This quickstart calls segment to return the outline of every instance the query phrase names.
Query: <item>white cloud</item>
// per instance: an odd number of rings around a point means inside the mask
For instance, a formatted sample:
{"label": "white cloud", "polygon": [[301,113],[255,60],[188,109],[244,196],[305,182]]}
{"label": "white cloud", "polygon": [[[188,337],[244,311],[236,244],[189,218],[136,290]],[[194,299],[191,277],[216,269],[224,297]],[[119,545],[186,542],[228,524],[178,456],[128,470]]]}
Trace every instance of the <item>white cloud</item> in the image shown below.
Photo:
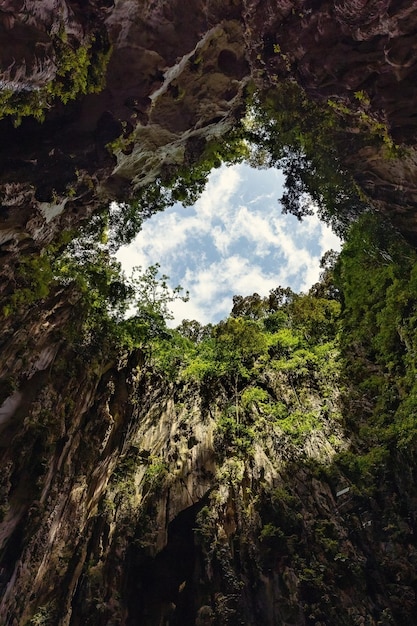
{"label": "white cloud", "polygon": [[196,211],[199,216],[207,216],[209,222],[211,222],[214,216],[221,216],[227,213],[232,196],[238,188],[241,178],[238,167],[228,167],[224,166],[213,172],[210,178],[206,189],[196,204]]}
{"label": "white cloud", "polygon": [[316,215],[307,217],[300,223],[293,216],[281,214],[277,199],[282,193],[282,174],[274,170],[253,170],[245,165],[222,167],[212,173],[207,188],[194,207],[185,208],[177,206],[154,216],[143,225],[142,231],[132,245],[119,251],[118,258],[128,272],[133,265],[149,266],[159,261],[162,272],[171,276],[173,286],[179,283],[190,292],[190,301],[186,303],[179,301],[172,305],[176,324],[184,318],[197,319],[204,323],[225,317],[231,311],[233,294],[248,295],[254,292],[264,295],[279,285],[305,291],[319,279],[319,259],[330,248],[339,250],[340,241],[327,226],[319,221]]}
{"label": "white cloud", "polygon": [[128,246],[124,246],[117,252],[116,257],[121,264],[125,272],[129,275],[133,267],[138,266],[146,267],[152,263],[149,259],[148,255],[134,242]]}
{"label": "white cloud", "polygon": [[127,267],[151,264],[158,260],[162,263],[169,262],[171,258],[177,259],[179,255],[186,253],[186,242],[192,237],[205,236],[213,230],[213,220],[228,214],[230,201],[239,184],[240,178],[238,171],[232,168],[221,168],[212,175],[205,191],[197,202],[194,208],[189,207],[185,208],[180,205],[176,205],[175,210],[169,209],[162,213],[157,214],[144,223],[141,231],[133,243],[117,252],[117,258]]}
{"label": "white cloud", "polygon": [[341,249],[341,241],[339,237],[327,226],[325,224],[321,224],[321,231],[319,239],[319,243],[322,251],[322,255],[327,251],[331,249],[339,252]]}
{"label": "white cloud", "polygon": [[211,235],[214,245],[220,254],[224,256],[228,253],[231,243],[235,240],[236,236],[235,231],[234,233],[231,225],[226,229],[224,223],[223,226],[214,226],[211,232]]}
{"label": "white cloud", "polygon": [[[249,260],[238,255],[233,255],[225,259],[211,264],[201,270],[193,271],[187,269],[184,278],[184,283],[190,293],[190,303],[173,307],[175,314],[175,323],[180,323],[186,310],[186,318],[193,317],[204,323],[227,316],[231,309],[233,295],[248,295],[256,291],[261,294],[266,294],[279,284],[278,276],[273,272],[267,273],[258,265],[253,265]],[[178,313],[183,316],[178,318]],[[188,304],[194,304],[188,308]]]}

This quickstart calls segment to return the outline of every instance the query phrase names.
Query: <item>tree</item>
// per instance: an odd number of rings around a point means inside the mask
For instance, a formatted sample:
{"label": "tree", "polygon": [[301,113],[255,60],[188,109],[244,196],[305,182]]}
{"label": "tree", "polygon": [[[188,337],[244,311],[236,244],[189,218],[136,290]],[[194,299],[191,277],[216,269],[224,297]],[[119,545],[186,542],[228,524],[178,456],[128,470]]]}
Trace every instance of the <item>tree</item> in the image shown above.
{"label": "tree", "polygon": [[142,271],[142,267],[135,267],[128,282],[131,295],[131,307],[136,309],[135,314],[127,322],[137,335],[142,344],[151,342],[158,337],[167,337],[167,320],[173,319],[173,315],[169,305],[177,299],[187,301],[189,297],[187,292],[182,296],[183,288],[179,285],[171,289],[168,284],[169,277],[164,274],[158,276],[161,264],[157,263]]}
{"label": "tree", "polygon": [[244,317],[248,319],[257,320],[265,316],[265,310],[266,304],[265,299],[261,297],[258,293],[253,293],[253,294],[245,297],[238,295],[233,296],[233,306],[231,314],[232,317]]}
{"label": "tree", "polygon": [[117,250],[120,246],[130,244],[139,232],[140,232],[143,222],[156,213],[164,210],[173,205],[175,201],[169,189],[164,186],[159,178],[153,182],[140,189],[137,193],[135,199],[128,203],[112,203],[108,209],[109,245],[113,251]]}
{"label": "tree", "polygon": [[248,378],[256,358],[267,352],[267,342],[265,336],[259,327],[255,322],[241,318],[231,317],[216,326],[213,333],[214,341],[214,356],[219,373],[229,375],[233,382],[236,411],[236,419],[239,423],[239,380]]}
{"label": "tree", "polygon": [[338,321],[340,314],[340,304],[337,300],[324,298],[309,294],[297,294],[289,307],[289,313],[291,320],[291,326],[299,331],[310,344],[325,343],[334,338],[336,334]]}
{"label": "tree", "polygon": [[184,337],[190,340],[195,343],[199,343],[203,340],[211,337],[212,326],[211,324],[203,325],[196,320],[190,320],[184,319],[181,323],[177,328],[177,331]]}
{"label": "tree", "polygon": [[[143,348],[157,338],[169,336],[166,321],[174,318],[169,305],[177,299],[188,300],[188,293],[184,294],[181,286],[170,289],[168,282],[169,278],[166,274],[159,275],[160,264],[153,265],[144,270],[139,267],[134,268],[131,276],[127,278],[121,267],[111,254],[106,236],[107,220],[99,212],[78,238],[74,239],[54,262],[53,270],[56,281],[66,286],[73,285],[82,297],[80,301],[80,315],[83,319],[83,341],[103,346],[107,342],[116,350],[121,347],[129,349],[136,347]],[[128,318],[128,311],[133,312]]]}
{"label": "tree", "polygon": [[330,106],[317,104],[310,100],[297,83],[286,81],[264,93],[254,95],[249,106],[248,121],[246,125],[246,137],[252,148],[251,162],[257,166],[282,168],[286,178],[284,193],[281,199],[283,211],[291,213],[299,219],[310,214],[317,208],[320,217],[332,225],[335,231],[343,236],[352,222],[369,207],[361,198],[356,185],[344,162],[349,154],[358,151],[363,135],[347,135],[340,118]]}
{"label": "tree", "polygon": [[322,269],[320,276],[319,281],[312,286],[309,291],[309,295],[329,299],[340,300],[341,295],[339,290],[335,284],[334,275],[335,268],[338,260],[339,254],[333,250],[328,250],[323,256],[320,262],[320,266]]}

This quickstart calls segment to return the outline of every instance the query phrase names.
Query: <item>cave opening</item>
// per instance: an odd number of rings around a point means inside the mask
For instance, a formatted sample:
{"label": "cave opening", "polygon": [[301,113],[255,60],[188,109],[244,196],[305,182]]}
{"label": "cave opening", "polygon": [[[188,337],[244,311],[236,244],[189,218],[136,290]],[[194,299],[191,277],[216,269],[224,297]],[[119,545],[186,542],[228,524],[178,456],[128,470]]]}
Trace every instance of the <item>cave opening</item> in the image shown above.
{"label": "cave opening", "polygon": [[166,626],[194,626],[201,593],[199,586],[200,570],[203,565],[203,558],[195,540],[196,516],[207,503],[206,497],[195,504],[181,511],[168,525],[166,546],[153,557],[143,548],[138,547],[134,542],[130,545],[127,558],[128,570],[126,585],[128,592],[127,602],[129,614],[127,626],[135,626],[139,623],[143,626],[152,626],[157,623]]}
{"label": "cave opening", "polygon": [[256,168],[247,163],[224,165],[211,172],[205,189],[194,205],[185,207],[179,202],[154,215],[144,222],[141,230],[132,243],[121,248],[116,255],[127,275],[135,265],[145,267],[159,262],[162,271],[168,275],[172,286],[180,284],[191,294],[188,302],[179,301],[172,303],[174,318],[172,325],[178,325],[184,319],[195,319],[204,324],[216,323],[230,312],[234,295],[248,296],[256,292],[263,296],[278,286],[289,287],[295,292],[306,291],[319,280],[321,259],[328,250],[340,251],[341,239],[318,215],[315,209],[300,222],[295,216],[282,213],[279,198],[282,194],[285,182],[283,172],[276,168]]}
{"label": "cave opening", "polygon": [[[319,280],[321,259],[328,250],[339,251],[350,226],[365,212],[370,210],[369,204],[358,188],[345,162],[352,151],[358,150],[367,138],[347,134],[339,115],[331,105],[313,103],[295,82],[285,81],[278,86],[262,92],[248,85],[240,117],[228,131],[205,138],[193,136],[187,140],[181,164],[162,164],[158,180],[140,191],[136,204],[111,211],[110,222],[120,246],[116,256],[126,271],[137,265],[143,267],[158,263],[174,284],[180,284],[191,293],[189,303],[175,302],[174,318],[177,325],[183,319],[195,319],[204,324],[216,322],[228,315],[234,294],[245,296],[260,292],[263,296],[278,286],[289,287],[295,292],[306,292]],[[233,58],[228,54],[223,60],[227,64]]]}

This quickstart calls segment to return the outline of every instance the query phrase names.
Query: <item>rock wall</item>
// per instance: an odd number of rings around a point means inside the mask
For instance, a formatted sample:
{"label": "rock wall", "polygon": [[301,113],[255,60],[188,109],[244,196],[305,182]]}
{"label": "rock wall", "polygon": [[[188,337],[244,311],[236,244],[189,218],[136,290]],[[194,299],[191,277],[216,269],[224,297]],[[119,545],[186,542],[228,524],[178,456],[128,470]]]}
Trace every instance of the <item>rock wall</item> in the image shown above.
{"label": "rock wall", "polygon": [[[2,572],[1,622],[8,626],[33,623],[67,626],[122,624],[169,625],[318,624],[411,624],[415,613],[416,518],[415,457],[393,454],[378,483],[362,491],[333,462],[335,453],[352,445],[342,428],[340,394],[335,382],[316,372],[294,388],[286,378],[270,370],[261,374],[272,401],[295,402],[303,414],[320,413],[320,425],[293,439],[278,423],[254,409],[240,418],[254,430],[250,446],[222,431],[220,423],[233,394],[226,380],[215,385],[172,383],[145,363],[140,352],[121,362],[103,362],[95,351],[77,353],[61,345],[55,355],[36,359],[15,403],[13,417],[2,422]],[[55,316],[64,315],[65,308],[55,308]]]}
{"label": "rock wall", "polygon": [[[415,230],[415,158],[416,58],[413,45],[417,20],[414,2],[378,0],[363,2],[292,2],[244,0],[219,3],[212,0],[196,1],[187,6],[179,0],[167,2],[139,2],[128,0],[112,2],[37,2],[35,10],[31,3],[10,0],[1,9],[2,64],[0,70],[0,85],[24,94],[54,83],[57,69],[57,32],[74,50],[93,37],[112,50],[106,76],[106,86],[100,93],[82,95],[64,106],[58,97],[46,111],[43,125],[27,116],[16,129],[9,118],[1,120],[0,177],[2,209],[1,236],[3,258],[16,251],[33,251],[51,242],[62,230],[74,228],[97,208],[113,199],[128,200],[138,187],[154,179],[164,166],[180,165],[205,139],[223,134],[240,113],[244,87],[252,79],[262,88],[287,77],[297,80],[312,98],[322,102],[334,99],[342,115],[344,110],[358,111],[375,130],[381,124],[397,144],[407,146],[406,158],[387,160],[384,150],[371,146],[359,155],[353,155],[350,164],[362,188],[381,210],[387,211],[411,239]],[[348,132],[358,132],[357,117],[354,122]]]}
{"label": "rock wall", "polygon": [[114,390],[113,375],[119,379],[117,402],[125,403],[127,378],[131,377],[131,362],[124,368],[113,362],[103,362],[95,352],[75,347],[69,336],[70,331],[77,333],[79,316],[69,293],[55,293],[48,302],[48,307],[27,318],[15,319],[6,332],[2,345],[2,379],[0,419],[1,461],[1,538],[2,548],[1,571],[1,622],[5,624],[24,624],[37,612],[33,610],[40,598],[52,596],[66,604],[71,597],[84,561],[85,539],[89,536],[88,523],[115,464],[118,450],[123,444],[123,423],[110,413],[107,404]]}
{"label": "rock wall", "polygon": [[[3,119],[0,125],[2,144],[0,159],[2,212],[1,237],[3,257],[12,265],[13,255],[38,250],[54,240],[64,230],[72,229],[89,217],[94,210],[113,199],[128,201],[138,187],[154,180],[162,168],[182,164],[191,152],[195,156],[197,143],[203,147],[206,139],[223,134],[233,123],[241,108],[243,90],[250,76],[243,39],[243,28],[237,7],[212,8],[205,3],[196,2],[191,11],[181,2],[136,2],[121,0],[109,9],[90,3],[83,9],[78,3],[62,3],[59,20],[51,25],[51,7],[49,2],[38,3],[31,40],[34,56],[29,67],[38,67],[41,62],[36,55],[44,38],[52,37],[54,30],[61,29],[74,46],[80,46],[86,30],[93,33],[104,31],[113,51],[108,66],[106,87],[101,93],[82,96],[65,106],[59,102],[45,113],[45,120],[42,124],[26,117],[16,129],[11,119]],[[19,5],[15,10],[12,3],[7,12],[12,24],[6,34],[11,38],[27,25],[27,10]],[[26,74],[15,69],[14,80],[24,89],[30,61],[23,59]],[[47,84],[54,76],[45,74],[42,84]],[[3,67],[4,84],[11,68]],[[44,55],[53,44],[42,48]]]}

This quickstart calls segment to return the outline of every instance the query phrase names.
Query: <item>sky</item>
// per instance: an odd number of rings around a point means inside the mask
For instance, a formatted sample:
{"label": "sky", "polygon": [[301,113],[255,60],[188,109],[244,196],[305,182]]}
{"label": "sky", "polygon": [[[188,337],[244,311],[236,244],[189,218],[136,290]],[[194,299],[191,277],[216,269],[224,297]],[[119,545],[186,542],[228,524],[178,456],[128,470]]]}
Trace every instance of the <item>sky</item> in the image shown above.
{"label": "sky", "polygon": [[195,319],[202,323],[216,323],[230,314],[233,295],[247,296],[255,292],[264,297],[277,286],[290,287],[295,291],[306,291],[318,280],[320,272],[319,261],[328,249],[340,250],[340,239],[314,215],[307,217],[301,222],[291,215],[282,215],[278,198],[282,196],[283,174],[277,169],[254,169],[244,163],[228,167],[224,165],[211,173],[206,189],[193,207],[187,207],[177,204],[161,213],[156,214],[146,221],[135,241],[119,250],[117,257],[128,276],[135,265],[144,268],[159,262],[162,273],[169,275],[171,287],[181,285],[191,295],[188,302],[177,301],[170,305],[175,318],[170,326],[176,326],[184,319]]}

